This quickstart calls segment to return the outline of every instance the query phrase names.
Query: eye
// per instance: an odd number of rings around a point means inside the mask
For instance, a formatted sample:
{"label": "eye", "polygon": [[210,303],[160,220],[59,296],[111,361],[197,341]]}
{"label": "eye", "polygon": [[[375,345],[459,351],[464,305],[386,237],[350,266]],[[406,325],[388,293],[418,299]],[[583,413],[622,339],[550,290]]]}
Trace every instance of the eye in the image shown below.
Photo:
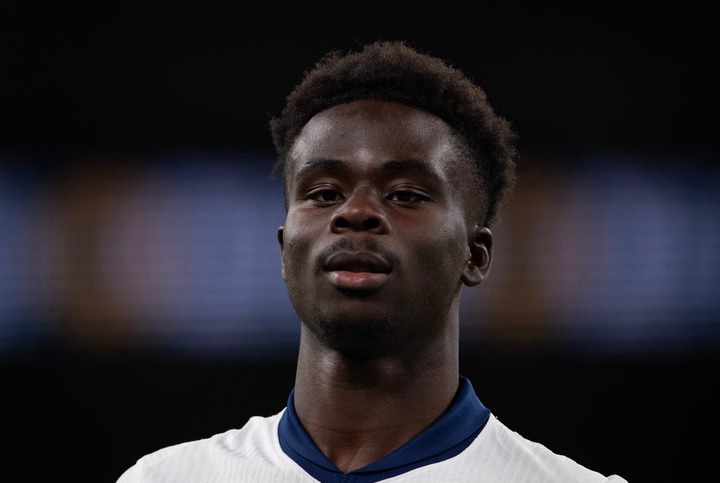
{"label": "eye", "polygon": [[309,199],[319,203],[326,204],[333,203],[341,200],[342,196],[338,190],[326,188],[317,189],[309,193],[307,197]]}
{"label": "eye", "polygon": [[391,193],[388,197],[389,200],[396,203],[404,205],[414,204],[426,201],[430,198],[422,194],[415,191],[407,190],[398,190]]}

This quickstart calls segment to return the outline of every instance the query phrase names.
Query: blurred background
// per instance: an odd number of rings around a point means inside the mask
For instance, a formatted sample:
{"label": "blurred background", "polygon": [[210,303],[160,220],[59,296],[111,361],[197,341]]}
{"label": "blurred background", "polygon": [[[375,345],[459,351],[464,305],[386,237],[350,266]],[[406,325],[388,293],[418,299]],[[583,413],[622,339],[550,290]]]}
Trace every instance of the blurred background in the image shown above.
{"label": "blurred background", "polygon": [[452,62],[482,85],[497,112],[509,119],[520,136],[519,184],[495,232],[495,260],[487,282],[464,293],[461,371],[471,378],[482,401],[514,430],[605,474],[617,473],[632,481],[702,481],[714,453],[704,441],[719,429],[716,414],[720,340],[720,168],[717,28],[708,3],[688,2],[673,7],[635,3],[542,4],[516,1],[470,4],[423,1],[342,3],[318,2],[308,6],[233,1],[40,3],[10,1],[0,4],[0,364],[10,448],[5,467],[31,481],[112,482],[139,457],[158,448],[242,426],[249,416],[279,412],[292,388],[299,327],[280,277],[276,230],[284,218],[280,181],[270,178],[274,157],[267,123],[305,71],[329,49],[351,49],[374,39],[401,39]]}

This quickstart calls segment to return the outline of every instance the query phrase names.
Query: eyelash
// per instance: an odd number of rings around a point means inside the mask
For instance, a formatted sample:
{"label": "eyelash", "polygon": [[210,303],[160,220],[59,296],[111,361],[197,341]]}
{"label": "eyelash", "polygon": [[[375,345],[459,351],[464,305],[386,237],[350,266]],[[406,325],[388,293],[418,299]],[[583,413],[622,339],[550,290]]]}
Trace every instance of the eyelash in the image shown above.
{"label": "eyelash", "polygon": [[313,201],[324,204],[330,204],[334,203],[338,201],[337,199],[331,200],[322,199],[323,195],[332,194],[336,198],[340,198],[341,196],[339,191],[334,189],[327,188],[323,188],[312,191],[308,194],[307,198]]}
{"label": "eyelash", "polygon": [[[386,199],[396,204],[403,206],[408,206],[430,200],[428,199],[430,198],[414,190],[402,189],[392,191],[388,196],[387,194]],[[322,188],[310,192],[307,197],[307,199],[322,205],[330,205],[338,202],[342,199],[342,193],[338,190],[330,188]],[[405,200],[398,199],[398,195],[405,195],[411,199]],[[334,198],[332,199],[326,199],[326,194],[328,198]]]}
{"label": "eyelash", "polygon": [[412,190],[396,190],[391,193],[388,197],[389,198],[393,197],[397,198],[397,195],[401,194],[410,196],[411,200],[403,200],[397,199],[393,202],[400,204],[409,205],[421,202],[428,201],[429,199],[428,197],[422,194]]}

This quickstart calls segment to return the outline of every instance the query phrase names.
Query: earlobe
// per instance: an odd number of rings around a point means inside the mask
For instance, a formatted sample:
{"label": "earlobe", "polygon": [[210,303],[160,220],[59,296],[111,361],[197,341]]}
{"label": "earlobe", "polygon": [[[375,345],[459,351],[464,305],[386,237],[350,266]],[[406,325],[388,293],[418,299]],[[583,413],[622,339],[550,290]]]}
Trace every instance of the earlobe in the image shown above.
{"label": "earlobe", "polygon": [[277,239],[280,247],[281,257],[281,274],[284,281],[285,279],[285,275],[284,252],[284,227],[282,224],[277,231]]}
{"label": "earlobe", "polygon": [[481,227],[476,225],[473,229],[468,244],[470,253],[470,257],[465,266],[462,273],[462,281],[467,286],[474,286],[480,284],[486,277],[489,271],[492,259],[492,234],[488,227]]}

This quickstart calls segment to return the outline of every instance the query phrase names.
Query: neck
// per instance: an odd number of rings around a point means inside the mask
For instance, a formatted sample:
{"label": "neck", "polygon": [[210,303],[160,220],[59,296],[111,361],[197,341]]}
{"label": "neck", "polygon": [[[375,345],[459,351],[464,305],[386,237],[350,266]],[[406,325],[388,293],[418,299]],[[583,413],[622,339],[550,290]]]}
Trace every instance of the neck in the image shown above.
{"label": "neck", "polygon": [[423,346],[360,360],[330,349],[318,340],[303,326],[295,388],[295,408],[301,423],[322,452],[342,471],[348,472],[376,461],[404,444],[430,425],[447,409],[457,391],[459,378],[457,342],[456,334]]}

